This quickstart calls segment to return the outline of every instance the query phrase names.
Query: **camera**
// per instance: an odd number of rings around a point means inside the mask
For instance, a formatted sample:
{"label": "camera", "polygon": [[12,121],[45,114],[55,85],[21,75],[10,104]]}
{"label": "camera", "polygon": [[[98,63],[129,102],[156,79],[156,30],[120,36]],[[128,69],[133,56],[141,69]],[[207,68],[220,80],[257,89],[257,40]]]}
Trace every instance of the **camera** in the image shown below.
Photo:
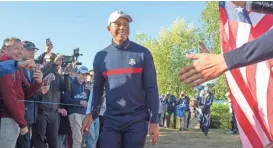
{"label": "camera", "polygon": [[72,63],[73,61],[73,56],[63,56],[62,61],[64,63]]}
{"label": "camera", "polygon": [[73,55],[71,56],[66,56],[68,55],[63,56],[62,61],[62,67],[66,67],[69,63],[74,63],[76,67],[78,65],[82,65],[82,63],[80,62],[78,62],[78,57],[83,55],[81,53],[80,55],[79,48],[75,48],[77,49],[73,49]]}
{"label": "camera", "polygon": [[79,53],[79,48],[77,48],[73,50],[73,54],[77,59],[80,55],[81,56],[83,55]]}

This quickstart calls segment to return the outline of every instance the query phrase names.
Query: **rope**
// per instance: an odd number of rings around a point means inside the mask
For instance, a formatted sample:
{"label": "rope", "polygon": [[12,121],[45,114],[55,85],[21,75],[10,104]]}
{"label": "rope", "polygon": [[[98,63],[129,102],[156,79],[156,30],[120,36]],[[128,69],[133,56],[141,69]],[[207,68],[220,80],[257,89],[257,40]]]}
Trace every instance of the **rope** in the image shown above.
{"label": "rope", "polygon": [[[16,100],[19,102],[27,102],[32,103],[47,104],[53,104],[60,105],[69,106],[73,106],[84,107],[81,105],[73,104],[59,103],[51,102],[41,101],[27,100]],[[1,101],[3,99],[1,98],[0,98]]]}

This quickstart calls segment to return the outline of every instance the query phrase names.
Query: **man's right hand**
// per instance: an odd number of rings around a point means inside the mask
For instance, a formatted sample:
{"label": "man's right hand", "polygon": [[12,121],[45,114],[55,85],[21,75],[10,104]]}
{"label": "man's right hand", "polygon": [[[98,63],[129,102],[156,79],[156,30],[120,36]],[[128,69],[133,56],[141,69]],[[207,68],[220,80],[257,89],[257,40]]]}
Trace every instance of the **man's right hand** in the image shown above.
{"label": "man's right hand", "polygon": [[21,135],[24,135],[28,133],[29,132],[28,127],[24,127],[26,128],[21,129]]}
{"label": "man's right hand", "polygon": [[18,68],[28,69],[32,69],[36,67],[34,60],[25,60],[27,61],[18,62]]}
{"label": "man's right hand", "polygon": [[200,54],[190,54],[186,56],[189,60],[190,59],[194,60],[193,64],[187,66],[181,69],[179,73],[179,77],[180,81],[190,85],[190,86],[194,87],[199,85],[205,82],[213,79],[218,77],[228,70],[227,67],[223,54],[215,55],[217,54],[209,54],[209,51],[202,41],[199,43],[200,47]]}
{"label": "man's right hand", "polygon": [[81,133],[83,136],[84,132],[89,132],[90,128],[91,125],[93,121],[92,114],[90,113],[86,115],[82,124]]}

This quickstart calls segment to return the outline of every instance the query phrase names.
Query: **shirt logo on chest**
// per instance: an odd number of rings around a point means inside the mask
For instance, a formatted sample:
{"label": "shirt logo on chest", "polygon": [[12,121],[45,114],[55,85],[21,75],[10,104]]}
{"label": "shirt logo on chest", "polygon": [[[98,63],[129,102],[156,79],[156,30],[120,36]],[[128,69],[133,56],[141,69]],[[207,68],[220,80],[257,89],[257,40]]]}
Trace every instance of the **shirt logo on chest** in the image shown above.
{"label": "shirt logo on chest", "polygon": [[136,64],[136,60],[132,58],[129,60],[129,65],[133,66],[134,65]]}

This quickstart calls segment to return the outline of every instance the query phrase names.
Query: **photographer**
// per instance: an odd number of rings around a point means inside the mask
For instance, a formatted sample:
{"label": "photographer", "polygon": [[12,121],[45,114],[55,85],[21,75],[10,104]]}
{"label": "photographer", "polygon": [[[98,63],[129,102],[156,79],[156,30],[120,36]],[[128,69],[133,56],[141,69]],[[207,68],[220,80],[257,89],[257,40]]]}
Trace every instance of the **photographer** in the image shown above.
{"label": "photographer", "polygon": [[[27,122],[27,125],[28,129],[32,129],[32,125],[35,121],[36,115],[36,104],[32,102],[25,102],[25,118]],[[23,58],[22,56],[23,61],[32,60],[33,62],[34,56],[36,51],[40,49],[36,48],[35,44],[29,41],[23,41]],[[19,136],[17,141],[16,148],[31,148],[30,137],[30,132],[29,132],[25,135],[21,135]],[[30,70],[24,70],[26,69],[22,70],[22,71],[26,77],[26,79],[30,84],[34,84],[34,82],[32,78],[33,74],[34,73]],[[28,98],[26,99],[28,100],[37,100],[38,96],[38,95],[35,94]]]}
{"label": "photographer", "polygon": [[40,99],[41,103],[38,104],[38,111],[36,121],[33,126],[33,135],[32,139],[33,145],[36,148],[42,148],[45,146],[45,142],[47,142],[50,148],[57,148],[58,144],[57,141],[59,125],[59,119],[60,121],[59,113],[60,111],[62,115],[64,110],[59,110],[59,104],[61,101],[61,95],[62,91],[66,91],[65,89],[67,85],[65,84],[69,83],[67,79],[62,76],[58,71],[60,69],[62,62],[62,55],[58,55],[55,59],[53,63],[53,61],[47,62],[42,70],[42,71],[45,77],[46,76],[51,73],[53,73],[55,77],[55,80],[51,82],[50,87],[48,91],[45,95],[41,96],[40,95]]}

